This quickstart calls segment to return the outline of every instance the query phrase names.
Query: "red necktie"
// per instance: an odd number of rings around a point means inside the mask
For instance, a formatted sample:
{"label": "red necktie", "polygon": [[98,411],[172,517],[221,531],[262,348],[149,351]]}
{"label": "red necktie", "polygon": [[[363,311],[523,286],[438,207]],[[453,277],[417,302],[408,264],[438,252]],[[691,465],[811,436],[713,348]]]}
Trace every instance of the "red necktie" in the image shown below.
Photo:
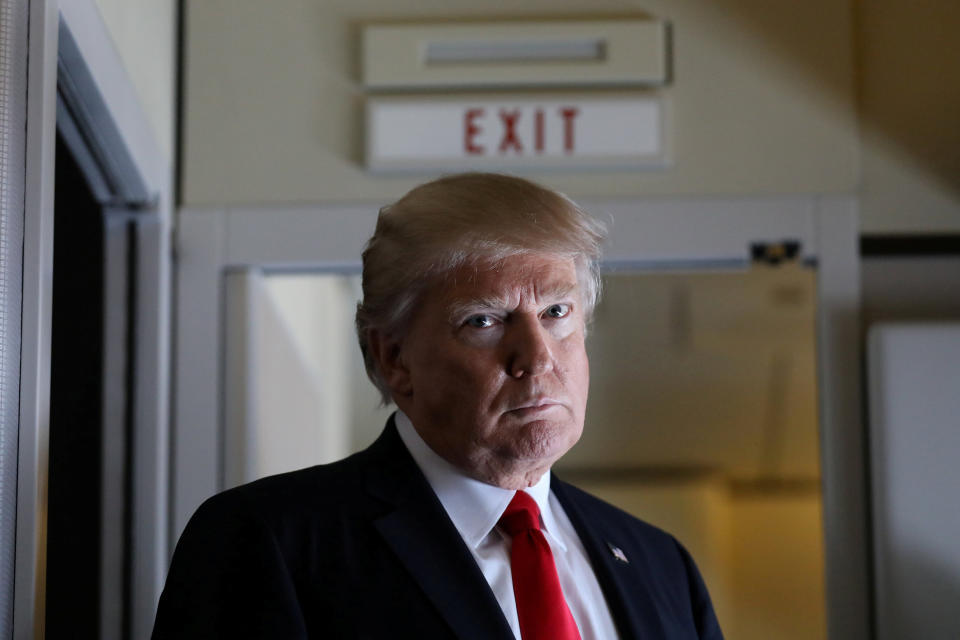
{"label": "red necktie", "polygon": [[522,640],[580,640],[578,628],[564,598],[550,547],[540,529],[540,513],[536,502],[525,492],[518,490],[498,523],[512,537],[511,562],[512,578]]}

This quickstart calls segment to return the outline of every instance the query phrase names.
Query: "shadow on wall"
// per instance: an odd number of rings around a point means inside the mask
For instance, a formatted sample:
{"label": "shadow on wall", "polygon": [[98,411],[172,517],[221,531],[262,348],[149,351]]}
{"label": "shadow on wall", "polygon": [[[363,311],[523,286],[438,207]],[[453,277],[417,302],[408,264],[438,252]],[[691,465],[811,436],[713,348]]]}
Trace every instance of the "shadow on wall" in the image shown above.
{"label": "shadow on wall", "polygon": [[866,132],[881,138],[900,152],[952,194],[960,196],[960,129],[956,125],[956,115],[960,110],[960,46],[954,35],[960,25],[960,3],[929,0],[908,3],[891,0],[854,1],[857,22],[856,41],[860,66],[859,83],[860,116]]}
{"label": "shadow on wall", "polygon": [[[827,99],[839,107],[846,102],[851,84],[849,74],[853,74],[856,102],[861,132],[876,139],[883,148],[906,165],[934,179],[943,190],[960,197],[960,127],[956,127],[956,115],[960,110],[960,44],[954,36],[960,24],[960,3],[928,0],[907,3],[900,0],[851,0],[850,24],[819,24],[820,38],[810,38],[810,29],[797,29],[797,19],[803,19],[799,4],[777,2],[765,3],[730,0],[712,4],[717,25],[734,21],[746,36],[758,39],[754,49],[766,56],[772,55],[815,84]],[[823,46],[824,40],[847,39],[853,31],[854,68],[848,69],[823,58],[836,49]],[[865,182],[869,182],[869,168],[865,168]]]}

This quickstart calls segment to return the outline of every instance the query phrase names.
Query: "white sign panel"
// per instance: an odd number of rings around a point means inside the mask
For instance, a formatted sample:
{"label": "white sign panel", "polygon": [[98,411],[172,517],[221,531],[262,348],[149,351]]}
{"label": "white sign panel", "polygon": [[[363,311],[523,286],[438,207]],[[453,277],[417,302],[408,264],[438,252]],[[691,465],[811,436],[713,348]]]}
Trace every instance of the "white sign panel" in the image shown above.
{"label": "white sign panel", "polygon": [[394,98],[372,99],[367,104],[367,167],[374,170],[453,169],[477,168],[558,167],[581,168],[663,165],[665,159],[661,100],[648,97],[606,97],[565,99],[554,97],[543,99],[524,97],[516,99],[449,100],[433,98],[400,99]]}

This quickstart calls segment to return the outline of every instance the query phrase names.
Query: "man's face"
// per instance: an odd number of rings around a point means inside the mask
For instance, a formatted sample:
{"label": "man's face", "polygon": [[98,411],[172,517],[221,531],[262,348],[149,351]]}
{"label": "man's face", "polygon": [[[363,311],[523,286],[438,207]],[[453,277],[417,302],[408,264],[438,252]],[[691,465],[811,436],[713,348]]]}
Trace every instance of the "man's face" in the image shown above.
{"label": "man's face", "polygon": [[582,433],[590,371],[584,345],[584,309],[573,259],[536,254],[513,256],[487,268],[464,267],[426,290],[409,330],[397,346],[394,367],[385,372],[399,407],[410,417],[421,436],[434,451],[471,476],[499,487],[518,489],[535,483],[550,465],[574,445]]}

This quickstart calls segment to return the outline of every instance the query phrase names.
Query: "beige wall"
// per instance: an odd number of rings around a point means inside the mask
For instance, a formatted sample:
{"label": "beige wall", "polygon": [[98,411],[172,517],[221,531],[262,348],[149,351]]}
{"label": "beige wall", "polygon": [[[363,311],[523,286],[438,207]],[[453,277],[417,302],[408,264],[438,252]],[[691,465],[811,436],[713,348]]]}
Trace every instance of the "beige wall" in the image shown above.
{"label": "beige wall", "polygon": [[748,639],[809,640],[826,638],[826,618],[824,586],[824,555],[822,531],[821,502],[819,494],[807,491],[773,493],[732,491],[729,503],[730,539],[731,613],[724,630],[728,638]]}
{"label": "beige wall", "polygon": [[115,46],[129,74],[156,138],[159,147],[167,160],[172,162],[175,130],[176,46],[176,0],[95,0]]}
{"label": "beige wall", "polygon": [[960,46],[956,37],[960,24],[960,4],[953,0],[863,0],[860,4],[858,31],[860,65],[859,86],[863,126],[862,185],[862,205],[865,232],[960,232]]}
{"label": "beige wall", "polygon": [[[861,192],[863,230],[867,233],[960,231],[960,130],[960,66],[953,32],[960,26],[960,5],[948,0],[780,1],[722,0],[528,0],[507,7],[491,0],[455,0],[427,3],[417,0],[281,0],[269,4],[252,0],[209,0],[187,3],[187,68],[184,196],[186,204],[232,204],[391,199],[425,176],[369,177],[361,167],[363,93],[359,83],[359,34],[362,21],[409,19],[636,15],[642,11],[671,22],[674,30],[674,81],[661,92],[669,104],[674,163],[669,169],[631,172],[554,173],[535,177],[577,196]],[[167,13],[160,0],[139,0],[131,5],[113,0],[99,0],[122,51],[144,50],[136,30],[124,26],[159,16],[160,31],[147,38],[164,37]],[[161,103],[171,81],[156,59],[131,54],[131,64],[158,81],[138,81],[145,101]],[[160,110],[153,110],[159,129],[168,121]]]}
{"label": "beige wall", "polygon": [[858,168],[853,92],[852,15],[848,3],[831,0],[792,1],[721,0],[527,0],[509,5],[491,0],[362,0],[283,0],[267,3],[256,0],[208,0],[187,3],[186,108],[183,193],[187,205],[393,198],[428,176],[370,177],[361,166],[363,95],[359,82],[359,24],[366,20],[579,15],[598,17],[646,12],[673,23],[675,80],[661,92],[670,108],[673,167],[663,171],[554,173],[536,177],[575,196],[625,196],[659,194],[738,194],[851,192],[857,184]]}

